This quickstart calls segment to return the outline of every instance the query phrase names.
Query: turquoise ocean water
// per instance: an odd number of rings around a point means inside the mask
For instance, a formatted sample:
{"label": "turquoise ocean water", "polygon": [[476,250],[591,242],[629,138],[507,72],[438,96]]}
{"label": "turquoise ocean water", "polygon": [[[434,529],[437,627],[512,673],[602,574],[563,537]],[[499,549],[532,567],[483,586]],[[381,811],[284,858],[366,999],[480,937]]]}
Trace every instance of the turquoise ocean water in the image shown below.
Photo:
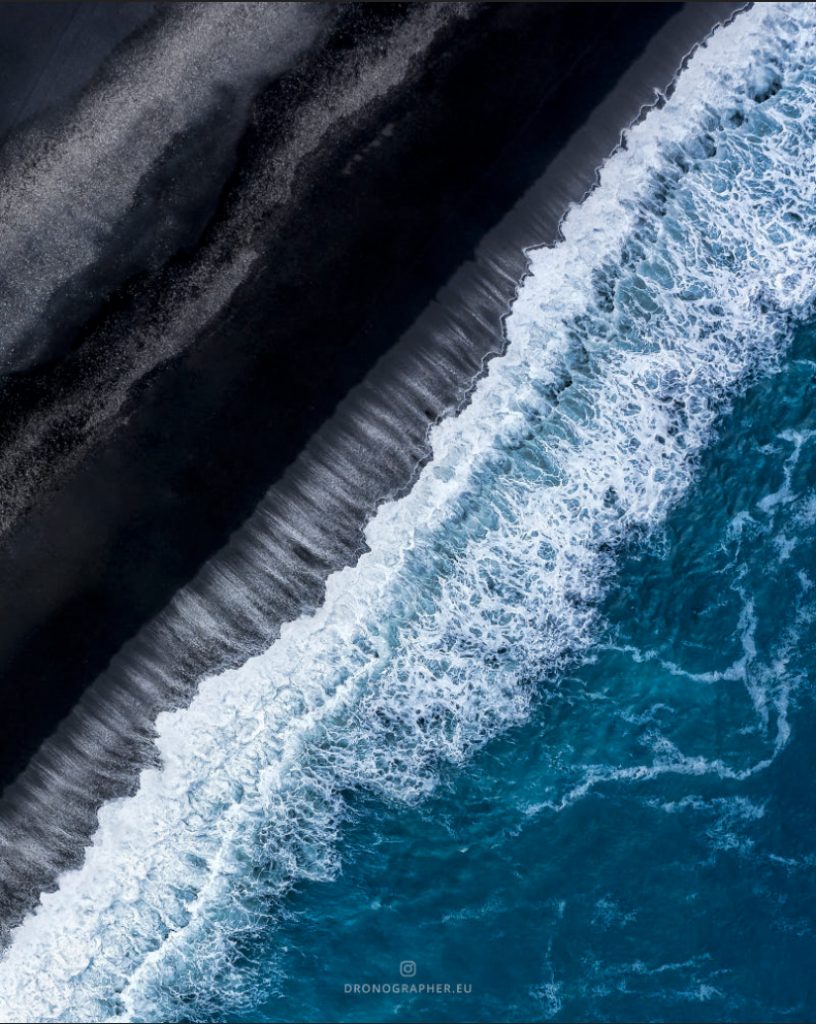
{"label": "turquoise ocean water", "polygon": [[16,931],[0,965],[0,1019],[9,1021],[504,1020],[814,1020],[814,706],[816,463],[816,11],[811,4],[757,4],[697,51],[670,96],[629,132],[586,201],[568,213],[559,245],[530,252],[530,271],[506,320],[507,353],[493,362],[464,412],[432,429],[433,456],[408,495],[377,510],[360,563],[331,577],[323,607],[288,626],[267,652],[204,682],[190,707],[158,718],[159,767],[143,773],[138,794],[106,805],[83,868],[67,874]]}
{"label": "turquoise ocean water", "polygon": [[[816,425],[816,328],[801,327],[783,370],[753,387],[724,418],[718,442],[701,461],[698,481],[655,536],[628,549],[603,612],[604,626],[580,666],[541,681],[529,721],[488,746],[462,771],[448,773],[436,796],[410,812],[365,799],[354,801],[355,818],[342,841],[343,875],[329,886],[307,886],[290,902],[288,919],[269,946],[252,949],[259,970],[273,968],[276,994],[236,1020],[327,1017],[338,1020],[804,1020],[816,1016],[816,803],[812,797],[816,769]],[[362,984],[471,983],[472,993],[363,993]],[[402,979],[398,965],[407,959],[417,962],[415,979]]]}

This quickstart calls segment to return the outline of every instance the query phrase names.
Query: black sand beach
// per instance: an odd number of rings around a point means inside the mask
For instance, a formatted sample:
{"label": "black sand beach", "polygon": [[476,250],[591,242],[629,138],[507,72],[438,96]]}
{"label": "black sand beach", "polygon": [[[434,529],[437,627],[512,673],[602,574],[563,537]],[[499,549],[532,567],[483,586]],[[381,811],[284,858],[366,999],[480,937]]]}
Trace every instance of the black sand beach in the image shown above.
{"label": "black sand beach", "polygon": [[[344,17],[369,19],[363,31],[340,20],[298,64],[260,94],[229,179],[195,245],[115,290],[52,362],[3,381],[0,405],[0,480],[4,490],[0,566],[5,582],[0,631],[0,710],[7,729],[0,770],[8,788],[3,798],[2,911],[7,926],[82,851],[101,801],[133,787],[136,767],[150,759],[151,715],[188,699],[197,679],[259,650],[285,621],[320,600],[325,576],[360,552],[362,526],[378,503],[406,488],[424,457],[427,425],[461,404],[486,357],[501,350],[501,319],[524,271],[523,247],[554,242],[562,212],[591,186],[595,169],[642,107],[668,86],[682,58],[734,4],[694,4],[666,23],[681,5],[496,4],[452,9],[433,24],[409,25],[414,14],[395,4],[352,10]],[[196,312],[233,265],[235,233],[248,231],[259,256],[212,316]],[[187,589],[212,618],[191,616],[179,602],[139,633],[262,502],[263,525],[252,519]],[[296,160],[280,148],[321,104],[330,114]],[[400,69],[384,92],[363,75],[375,52]],[[325,101],[342,89],[361,92],[352,117]],[[270,564],[262,581],[250,579],[261,532]],[[33,754],[87,691],[84,704],[20,776]],[[297,168],[280,199],[272,169]],[[231,595],[247,589],[249,609],[219,593],[227,580]],[[136,637],[96,684],[118,650]],[[349,395],[384,354],[373,375]]]}

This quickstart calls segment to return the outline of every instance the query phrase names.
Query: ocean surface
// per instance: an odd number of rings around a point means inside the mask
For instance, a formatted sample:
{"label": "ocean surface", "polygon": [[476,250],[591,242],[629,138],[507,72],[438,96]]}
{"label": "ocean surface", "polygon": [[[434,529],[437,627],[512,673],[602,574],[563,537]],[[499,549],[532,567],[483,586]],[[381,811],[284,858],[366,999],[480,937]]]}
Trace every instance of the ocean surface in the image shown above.
{"label": "ocean surface", "polygon": [[[541,675],[528,722],[487,745],[463,770],[444,772],[436,795],[408,811],[359,794],[339,848],[343,872],[331,885],[304,885],[287,905],[284,923],[246,953],[258,976],[271,983],[271,994],[231,1020],[429,1020],[811,1020],[816,1012],[816,980],[812,969],[816,934],[816,711],[812,701],[816,650],[816,325],[799,327],[783,370],[750,388],[723,420],[718,440],[701,461],[698,480],[651,539],[628,546],[601,615],[596,641],[580,661],[562,673]],[[364,992],[363,986],[462,984],[459,994]],[[416,963],[415,978],[399,976],[404,961]]]}
{"label": "ocean surface", "polygon": [[264,654],[203,683],[190,708],[159,717],[161,767],[145,772],[136,796],[106,804],[84,867],[66,875],[16,931],[0,966],[0,1016],[18,1021],[325,1020],[799,1020],[816,1018],[813,770],[816,744],[812,683],[816,650],[816,322],[816,11],[810,4],[753,7],[697,51],[668,99],[630,131],[588,200],[568,213],[560,245],[530,252],[530,271],[506,320],[508,352],[492,362],[465,411],[433,428],[433,456],[408,495],[381,507],[367,529],[368,553],[330,579],[323,607],[287,626]]}

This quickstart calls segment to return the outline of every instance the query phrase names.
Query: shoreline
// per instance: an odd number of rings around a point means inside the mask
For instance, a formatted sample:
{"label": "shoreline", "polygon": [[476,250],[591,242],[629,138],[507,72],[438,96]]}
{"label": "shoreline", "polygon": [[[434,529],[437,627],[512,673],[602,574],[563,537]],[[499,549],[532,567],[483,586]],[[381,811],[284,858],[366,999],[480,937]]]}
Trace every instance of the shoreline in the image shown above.
{"label": "shoreline", "polygon": [[476,259],[465,263],[439,292],[436,300],[341,403],[230,540],[171,601],[170,606],[125,645],[1,799],[0,812],[4,834],[0,867],[0,912],[7,927],[24,914],[63,869],[80,861],[95,826],[97,808],[109,798],[134,791],[139,768],[156,761],[150,740],[157,711],[185,704],[202,676],[240,662],[273,641],[279,626],[319,603],[327,575],[355,561],[362,549],[362,531],[379,504],[407,490],[428,456],[427,436],[430,424],[463,408],[490,358],[503,348],[502,322],[527,271],[527,249],[557,243],[561,218],[594,187],[600,163],[616,148],[625,129],[666,92],[691,50],[718,24],[745,4],[703,4],[687,7],[660,30],[586,122],[570,138],[542,176],[476,247]]}
{"label": "shoreline", "polygon": [[[451,6],[404,9],[352,9],[352,50],[338,27],[316,53],[261,94],[218,209],[194,253],[182,252],[157,275],[138,278],[99,313],[63,360],[0,384],[0,571],[8,598],[0,604],[0,712],[14,741],[0,752],[0,786],[10,782],[119,650],[223,547],[349,392],[416,319],[550,162],[674,8],[652,6],[631,26],[626,8],[599,6],[589,36],[576,8],[542,5]],[[476,280],[467,302],[453,307],[460,335],[454,378],[474,376],[485,349],[501,346],[500,308],[512,298],[512,286]],[[517,278],[525,267],[517,247],[506,272]],[[450,407],[430,405],[429,421]],[[443,309],[439,330],[451,327]]]}

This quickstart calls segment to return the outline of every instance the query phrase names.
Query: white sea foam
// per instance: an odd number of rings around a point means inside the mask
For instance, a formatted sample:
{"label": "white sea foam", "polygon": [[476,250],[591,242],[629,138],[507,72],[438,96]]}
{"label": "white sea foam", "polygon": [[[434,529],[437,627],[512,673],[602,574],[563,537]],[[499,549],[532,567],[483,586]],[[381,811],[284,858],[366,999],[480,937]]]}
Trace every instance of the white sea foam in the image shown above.
{"label": "white sea foam", "polygon": [[[368,554],[329,580],[323,608],[286,626],[268,652],[205,682],[190,708],[159,718],[162,769],[144,772],[137,795],[102,807],[98,832],[82,869],[68,873],[16,931],[0,969],[1,1019],[22,1021],[163,1020],[206,1014],[239,997],[247,978],[231,968],[246,936],[269,924],[294,881],[330,878],[338,867],[335,841],[349,790],[364,788],[393,801],[417,800],[433,787],[438,765],[457,761],[526,715],[531,682],[592,641],[595,610],[622,538],[655,526],[684,492],[727,399],[751,374],[777,366],[792,322],[808,313],[813,296],[816,86],[808,74],[816,45],[816,12],[809,6],[757,6],[696,53],[669,102],[628,133],[627,146],[606,163],[596,192],[567,216],[561,245],[531,253],[531,270],[507,323],[509,349],[480,384],[467,410],[433,430],[433,457],[408,496],[382,507],[367,530]],[[736,779],[745,769],[660,748],[649,771],[717,772]]]}

